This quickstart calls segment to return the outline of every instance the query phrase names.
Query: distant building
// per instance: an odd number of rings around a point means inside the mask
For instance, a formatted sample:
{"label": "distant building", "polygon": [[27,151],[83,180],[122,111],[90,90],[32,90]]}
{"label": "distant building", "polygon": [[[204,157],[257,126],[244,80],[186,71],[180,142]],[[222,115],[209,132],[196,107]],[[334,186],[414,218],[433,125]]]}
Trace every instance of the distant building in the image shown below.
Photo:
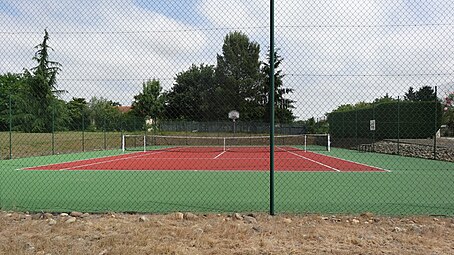
{"label": "distant building", "polygon": [[118,111],[120,111],[122,113],[127,113],[131,111],[132,110],[132,106],[117,106]]}

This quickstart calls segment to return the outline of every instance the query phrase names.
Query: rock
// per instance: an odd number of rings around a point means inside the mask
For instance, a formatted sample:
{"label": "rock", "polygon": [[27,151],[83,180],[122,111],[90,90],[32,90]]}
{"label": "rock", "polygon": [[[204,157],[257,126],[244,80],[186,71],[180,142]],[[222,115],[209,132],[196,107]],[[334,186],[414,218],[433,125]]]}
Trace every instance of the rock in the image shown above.
{"label": "rock", "polygon": [[422,232],[422,231],[421,227],[415,224],[412,224],[411,226],[411,230],[416,233],[419,234],[423,233]]}
{"label": "rock", "polygon": [[108,250],[106,249],[97,254],[100,255],[107,255],[108,254]]}
{"label": "rock", "polygon": [[330,219],[327,217],[321,217],[321,220],[325,220],[325,221]]}
{"label": "rock", "polygon": [[91,215],[88,213],[84,213],[79,217],[85,218]]}
{"label": "rock", "polygon": [[80,212],[74,211],[70,213],[70,216],[75,217],[81,217],[83,214]]}
{"label": "rock", "polygon": [[53,218],[53,214],[49,213],[44,213],[43,216],[44,219],[49,219]]}
{"label": "rock", "polygon": [[393,227],[395,228],[391,231],[393,232],[400,233],[398,232],[403,232],[407,231],[403,228],[397,227]]}
{"label": "rock", "polygon": [[182,220],[184,219],[184,214],[180,212],[176,212],[169,215],[169,216],[171,219]]}
{"label": "rock", "polygon": [[257,222],[256,218],[249,216],[244,216],[243,219],[245,223],[252,224],[256,224]]}
{"label": "rock", "polygon": [[183,214],[183,218],[186,220],[194,220],[198,218],[198,216],[192,213],[188,212]]}
{"label": "rock", "polygon": [[70,217],[64,222],[66,223],[70,224],[68,223],[72,223],[76,222],[76,218],[74,217]]}
{"label": "rock", "polygon": [[366,213],[363,213],[359,216],[366,218],[373,218],[374,214],[373,216],[373,213],[369,212],[364,212]]}
{"label": "rock", "polygon": [[233,216],[234,219],[237,220],[243,220],[243,218],[239,213],[235,213]]}
{"label": "rock", "polygon": [[63,217],[67,217],[70,215],[66,213],[61,213],[60,216]]}
{"label": "rock", "polygon": [[57,223],[57,221],[53,219],[49,219],[48,224],[51,225],[56,225]]}
{"label": "rock", "polygon": [[353,224],[357,224],[361,222],[357,219],[353,219],[351,221]]}
{"label": "rock", "polygon": [[45,218],[43,217],[45,216],[41,213],[37,213],[35,214],[34,214],[31,216],[32,220],[37,220]]}
{"label": "rock", "polygon": [[286,218],[282,221],[287,224],[288,224],[292,223],[292,219],[288,218]]}
{"label": "rock", "polygon": [[142,217],[139,217],[139,222],[148,222],[149,221],[148,217],[144,216],[140,216]]}

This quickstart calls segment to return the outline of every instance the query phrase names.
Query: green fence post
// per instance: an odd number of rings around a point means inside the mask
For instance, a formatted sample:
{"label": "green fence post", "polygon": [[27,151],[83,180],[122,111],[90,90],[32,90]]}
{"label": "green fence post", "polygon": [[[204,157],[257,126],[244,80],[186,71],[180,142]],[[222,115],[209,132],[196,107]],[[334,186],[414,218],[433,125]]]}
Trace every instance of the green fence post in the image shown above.
{"label": "green fence post", "polygon": [[274,121],[275,123],[274,116],[274,0],[270,0],[270,75],[269,97],[270,105],[270,215],[275,215],[274,208],[274,148]]}
{"label": "green fence post", "polygon": [[85,114],[83,109],[82,111],[82,152],[85,152],[85,122],[84,124],[85,120],[85,116],[84,116]]}
{"label": "green fence post", "polygon": [[9,159],[12,159],[12,97],[10,94],[9,99]]}
{"label": "green fence post", "polygon": [[55,155],[55,134],[54,136],[55,130],[55,104],[56,103],[52,102],[52,128],[51,132],[52,132],[51,138],[52,142],[51,140],[52,146],[51,144],[52,148],[52,155]]}
{"label": "green fence post", "polygon": [[397,101],[397,132],[397,155],[400,155],[400,96],[398,96]]}
{"label": "green fence post", "polygon": [[103,130],[104,146],[104,150],[107,150],[107,142],[106,131],[105,122],[105,118],[103,118]]}
{"label": "green fence post", "polygon": [[435,96],[434,100],[435,104],[434,113],[435,113],[434,130],[434,137],[433,154],[433,159],[436,159],[437,157],[437,140],[438,122],[438,105],[437,90],[437,86],[435,86],[435,92],[434,90]]}

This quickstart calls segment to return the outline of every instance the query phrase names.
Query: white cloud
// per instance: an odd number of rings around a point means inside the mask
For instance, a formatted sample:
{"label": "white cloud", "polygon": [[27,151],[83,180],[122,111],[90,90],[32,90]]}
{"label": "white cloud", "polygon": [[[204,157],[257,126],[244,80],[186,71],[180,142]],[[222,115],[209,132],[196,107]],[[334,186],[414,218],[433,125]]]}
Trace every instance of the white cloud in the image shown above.
{"label": "white cloud", "polygon": [[[109,1],[29,0],[2,1],[10,7],[0,11],[0,72],[19,72],[34,65],[31,59],[35,51],[33,47],[42,41],[44,27],[50,31],[50,44],[55,50],[50,57],[64,65],[60,78],[60,87],[70,92],[67,96],[90,97],[97,94],[127,105],[141,88],[141,80],[149,78],[160,78],[166,89],[170,87],[176,74],[186,69],[192,64],[208,63],[215,64],[217,53],[221,53],[223,38],[230,30],[243,30],[252,40],[260,42],[263,57],[269,45],[269,1],[218,0],[212,1],[200,0],[194,12],[185,16],[188,20],[176,19],[158,12],[135,5],[134,1],[114,0]],[[284,58],[282,68],[287,75],[284,85],[296,89],[293,97],[297,102],[296,114],[302,118],[320,116],[336,107],[341,103],[354,103],[365,100],[372,100],[387,93],[393,96],[402,95],[409,86],[429,85],[433,86],[450,82],[452,77],[448,75],[431,76],[417,75],[392,76],[388,74],[405,74],[450,73],[454,64],[453,2],[448,0],[416,1],[401,0],[393,1],[378,1],[374,0],[354,1],[350,0],[320,1],[280,0],[275,2],[276,44]]]}

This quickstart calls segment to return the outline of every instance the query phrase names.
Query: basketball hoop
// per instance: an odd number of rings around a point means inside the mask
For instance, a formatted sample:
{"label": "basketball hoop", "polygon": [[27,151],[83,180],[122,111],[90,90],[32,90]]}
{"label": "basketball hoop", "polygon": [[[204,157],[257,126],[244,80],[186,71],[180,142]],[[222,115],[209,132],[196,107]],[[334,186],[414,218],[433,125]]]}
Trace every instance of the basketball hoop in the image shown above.
{"label": "basketball hoop", "polygon": [[239,112],[235,110],[231,110],[233,111],[230,111],[228,115],[229,119],[232,119],[234,123],[236,120],[237,119],[239,119]]}
{"label": "basketball hoop", "polygon": [[233,111],[230,111],[228,115],[229,119],[231,119],[233,122],[233,132],[235,135],[236,131],[236,120],[239,119],[239,112],[235,110],[231,110]]}

